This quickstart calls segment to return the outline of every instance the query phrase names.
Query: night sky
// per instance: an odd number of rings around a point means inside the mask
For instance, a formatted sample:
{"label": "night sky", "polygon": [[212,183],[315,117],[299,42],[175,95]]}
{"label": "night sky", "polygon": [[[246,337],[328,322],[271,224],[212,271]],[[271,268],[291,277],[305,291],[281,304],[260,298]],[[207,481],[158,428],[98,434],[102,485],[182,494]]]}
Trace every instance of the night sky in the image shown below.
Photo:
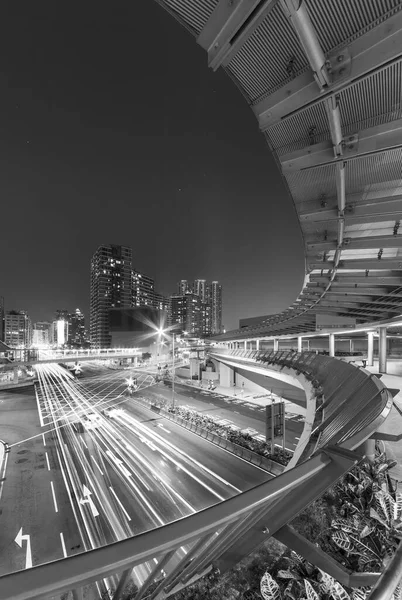
{"label": "night sky", "polygon": [[152,0],[67,2],[21,0],[3,2],[0,26],[0,62],[1,242],[0,293],[5,299],[5,309],[26,309],[33,321],[53,318],[56,308],[80,308],[89,316],[89,267],[91,255],[100,244],[124,244],[133,248],[133,267],[155,278],[155,288],[164,295],[175,293],[178,279],[218,279],[224,288],[223,322],[227,330],[237,328],[239,318],[278,312],[293,302],[301,288],[305,271],[302,239],[293,205],[248,104],[223,71],[215,73],[207,67],[207,56],[191,36]]}

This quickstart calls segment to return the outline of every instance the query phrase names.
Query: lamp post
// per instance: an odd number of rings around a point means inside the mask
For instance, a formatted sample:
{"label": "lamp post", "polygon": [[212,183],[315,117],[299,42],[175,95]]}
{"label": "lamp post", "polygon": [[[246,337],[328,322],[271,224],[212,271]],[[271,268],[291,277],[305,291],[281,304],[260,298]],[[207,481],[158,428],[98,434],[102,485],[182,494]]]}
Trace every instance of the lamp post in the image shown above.
{"label": "lamp post", "polygon": [[173,411],[175,408],[175,390],[174,386],[175,382],[175,344],[174,346],[175,340],[175,335],[176,334],[172,333],[172,350],[173,354],[172,367],[172,403]]}

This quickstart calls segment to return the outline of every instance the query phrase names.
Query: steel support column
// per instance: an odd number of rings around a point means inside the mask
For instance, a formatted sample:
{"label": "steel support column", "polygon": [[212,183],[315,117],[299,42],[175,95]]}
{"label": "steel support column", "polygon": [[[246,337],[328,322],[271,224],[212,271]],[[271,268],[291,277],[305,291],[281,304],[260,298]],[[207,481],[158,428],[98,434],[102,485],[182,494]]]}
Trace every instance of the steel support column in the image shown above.
{"label": "steel support column", "polygon": [[298,353],[301,353],[302,351],[302,343],[303,339],[300,335],[297,339],[297,349]]}
{"label": "steel support column", "polygon": [[387,373],[387,339],[386,335],[387,331],[386,327],[380,327],[379,330],[379,373]]}
{"label": "steel support column", "polygon": [[373,463],[375,459],[375,439],[373,439],[369,438],[363,443],[361,448],[368,461],[371,463]]}
{"label": "steel support column", "polygon": [[372,332],[368,332],[367,335],[367,340],[368,344],[367,351],[367,365],[369,366],[373,366],[374,350],[374,333]]}
{"label": "steel support column", "polygon": [[330,357],[334,357],[335,355],[335,338],[334,334],[329,334],[329,355]]}

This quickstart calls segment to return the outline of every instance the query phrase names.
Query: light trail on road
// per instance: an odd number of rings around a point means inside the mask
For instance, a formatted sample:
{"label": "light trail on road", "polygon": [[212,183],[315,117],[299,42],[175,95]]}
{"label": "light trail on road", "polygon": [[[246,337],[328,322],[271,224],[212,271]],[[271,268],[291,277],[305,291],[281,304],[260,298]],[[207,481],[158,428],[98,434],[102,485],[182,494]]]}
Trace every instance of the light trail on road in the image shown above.
{"label": "light trail on road", "polygon": [[[103,377],[89,379],[85,384],[76,380],[69,371],[57,364],[37,365],[38,381],[38,410],[44,410],[42,417],[57,443],[57,458],[77,526],[85,551],[161,526],[228,498],[243,491],[226,478],[193,457],[200,441],[194,437],[194,451],[182,449],[180,438],[170,436],[170,431],[161,426],[157,431],[127,410],[114,407],[128,401],[123,394],[127,386],[126,379],[127,372],[114,372]],[[133,580],[141,586],[153,568],[150,562],[133,569]],[[146,374],[138,374],[134,368],[135,375],[144,388],[154,383],[154,378]],[[104,591],[117,585],[113,577],[104,581]],[[190,547],[182,547],[174,561],[178,560],[186,554]],[[103,413],[104,409],[113,409],[107,417]],[[219,453],[219,448],[212,451]]]}

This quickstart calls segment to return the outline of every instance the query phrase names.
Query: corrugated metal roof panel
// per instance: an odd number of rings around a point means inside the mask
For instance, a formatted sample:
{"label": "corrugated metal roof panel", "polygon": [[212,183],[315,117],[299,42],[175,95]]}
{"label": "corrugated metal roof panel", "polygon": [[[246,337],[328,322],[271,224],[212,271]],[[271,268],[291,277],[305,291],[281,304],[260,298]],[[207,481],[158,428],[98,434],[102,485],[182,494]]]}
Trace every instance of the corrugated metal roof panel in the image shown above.
{"label": "corrugated metal roof panel", "polygon": [[163,0],[163,3],[172,9],[176,13],[189,25],[198,33],[200,33],[218,3],[218,0]]}
{"label": "corrugated metal roof panel", "polygon": [[376,25],[378,21],[384,19],[402,8],[400,0],[305,0],[308,11],[324,53],[346,43]]}
{"label": "corrugated metal roof panel", "polygon": [[296,34],[289,24],[278,3],[262,22],[230,62],[227,69],[238,79],[252,103],[258,100],[268,93],[272,93],[277,87],[283,85],[291,79],[287,71],[287,66],[290,59],[294,57],[294,74],[301,72],[309,65],[303,53]]}

